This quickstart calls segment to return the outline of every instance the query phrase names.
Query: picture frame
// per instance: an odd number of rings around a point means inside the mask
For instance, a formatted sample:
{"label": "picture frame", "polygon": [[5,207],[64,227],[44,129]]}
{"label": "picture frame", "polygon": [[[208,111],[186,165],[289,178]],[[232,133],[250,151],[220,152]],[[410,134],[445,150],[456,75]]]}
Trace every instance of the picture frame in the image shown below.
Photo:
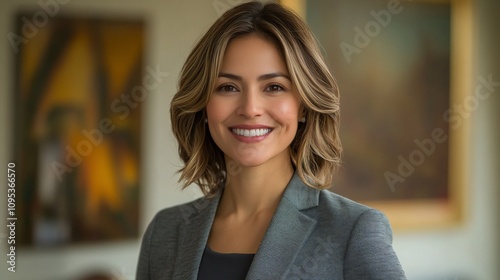
{"label": "picture frame", "polygon": [[[307,22],[319,42],[328,64],[339,83],[341,103],[341,139],[344,146],[344,165],[338,172],[332,191],[377,209],[385,213],[396,231],[447,227],[460,224],[466,217],[466,187],[468,180],[468,166],[470,121],[470,114],[460,114],[453,108],[464,105],[473,88],[470,77],[472,65],[472,13],[471,4],[469,0],[369,1],[351,3],[347,0],[330,1],[283,0],[279,2],[294,11]],[[407,79],[391,80],[392,76]],[[424,75],[431,70],[435,75]],[[405,102],[414,105],[406,107]],[[399,85],[398,90],[390,90]]]}

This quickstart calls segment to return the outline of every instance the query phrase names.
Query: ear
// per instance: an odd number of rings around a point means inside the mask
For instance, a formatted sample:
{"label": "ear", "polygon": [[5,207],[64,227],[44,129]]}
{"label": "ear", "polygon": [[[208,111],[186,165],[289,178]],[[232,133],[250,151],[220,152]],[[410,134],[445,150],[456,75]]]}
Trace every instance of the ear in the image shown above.
{"label": "ear", "polygon": [[206,125],[207,122],[208,124],[208,118],[206,110],[206,108],[204,108],[201,112],[202,119]]}
{"label": "ear", "polygon": [[302,103],[299,108],[298,118],[299,122],[304,123],[306,120],[306,113],[307,111],[303,105]]}

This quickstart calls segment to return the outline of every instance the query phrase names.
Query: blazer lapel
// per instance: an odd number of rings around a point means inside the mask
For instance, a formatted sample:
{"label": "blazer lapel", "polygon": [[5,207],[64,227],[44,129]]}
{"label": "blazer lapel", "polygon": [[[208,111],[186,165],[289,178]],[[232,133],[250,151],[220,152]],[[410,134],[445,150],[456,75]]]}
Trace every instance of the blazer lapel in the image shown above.
{"label": "blazer lapel", "polygon": [[180,206],[186,208],[180,210],[183,212],[184,221],[181,225],[180,230],[180,239],[178,245],[173,279],[196,279],[198,272],[202,256],[205,248],[221,194],[221,190],[212,199],[203,198],[185,206]]}
{"label": "blazer lapel", "polygon": [[287,273],[291,270],[294,260],[316,225],[316,220],[307,216],[300,211],[319,205],[319,190],[311,188],[302,183],[298,175],[294,174],[285,191],[263,239],[255,256],[246,279],[284,279]]}

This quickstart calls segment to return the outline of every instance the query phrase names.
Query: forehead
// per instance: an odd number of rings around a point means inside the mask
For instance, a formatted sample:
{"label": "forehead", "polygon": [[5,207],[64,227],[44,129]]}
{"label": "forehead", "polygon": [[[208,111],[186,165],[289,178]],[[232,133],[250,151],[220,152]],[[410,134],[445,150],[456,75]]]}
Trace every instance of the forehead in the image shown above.
{"label": "forehead", "polygon": [[241,75],[246,74],[250,75],[255,74],[261,75],[262,74],[277,72],[288,73],[285,60],[277,46],[269,40],[255,34],[250,34],[245,36],[232,39],[227,46],[222,62],[220,72],[230,72]]}

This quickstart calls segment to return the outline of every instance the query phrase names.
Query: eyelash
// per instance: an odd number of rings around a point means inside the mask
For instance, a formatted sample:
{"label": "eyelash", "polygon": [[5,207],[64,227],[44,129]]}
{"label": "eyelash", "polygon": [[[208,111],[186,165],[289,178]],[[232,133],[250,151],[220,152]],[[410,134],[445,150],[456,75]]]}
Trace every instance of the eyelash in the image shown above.
{"label": "eyelash", "polygon": [[[228,84],[223,84],[218,87],[217,86],[217,91],[220,92],[233,92],[237,91],[237,89],[234,85]],[[228,86],[229,87],[233,88],[233,90],[227,90]]]}
{"label": "eyelash", "polygon": [[[286,89],[281,85],[276,83],[272,83],[274,84],[271,84],[267,86],[265,91],[268,92],[278,92],[283,91]],[[271,88],[274,87],[278,87],[278,89],[276,90],[268,90],[266,89]]]}
{"label": "eyelash", "polygon": [[[233,85],[231,84],[223,84],[216,88],[216,90],[219,92],[235,92],[239,90]],[[282,85],[275,83],[274,83],[267,86],[264,91],[267,92],[274,92],[285,91],[286,89]],[[267,90],[272,87],[278,87],[278,89],[276,90]],[[227,90],[230,86],[233,90]]]}

